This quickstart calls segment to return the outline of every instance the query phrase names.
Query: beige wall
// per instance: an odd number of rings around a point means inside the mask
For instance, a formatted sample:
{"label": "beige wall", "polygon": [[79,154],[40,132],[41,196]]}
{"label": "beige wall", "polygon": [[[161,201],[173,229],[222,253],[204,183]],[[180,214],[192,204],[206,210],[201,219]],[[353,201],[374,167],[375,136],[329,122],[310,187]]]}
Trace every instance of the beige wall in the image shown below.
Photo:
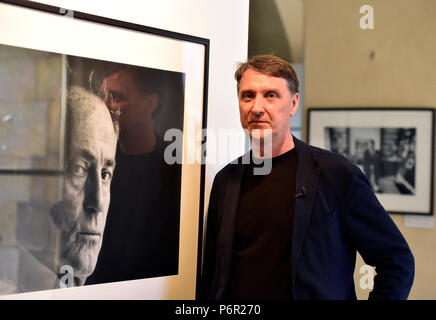
{"label": "beige wall", "polygon": [[[304,53],[305,71],[305,89],[304,104],[306,110],[312,107],[436,107],[436,0],[305,0],[304,5],[305,41]],[[416,270],[415,280],[409,299],[436,299],[436,229],[409,228],[404,226],[404,217],[400,215],[391,216],[407,240],[415,256]],[[372,5],[374,9],[374,30],[361,30],[358,24],[362,15],[359,11],[360,7],[367,4]],[[369,292],[359,289],[359,276],[358,271],[363,262],[359,259],[356,270],[356,285],[359,298],[366,298]]]}
{"label": "beige wall", "polygon": [[249,33],[249,40],[248,55],[251,56],[259,54],[274,54],[292,63],[301,63],[303,59],[303,0],[250,0]]}

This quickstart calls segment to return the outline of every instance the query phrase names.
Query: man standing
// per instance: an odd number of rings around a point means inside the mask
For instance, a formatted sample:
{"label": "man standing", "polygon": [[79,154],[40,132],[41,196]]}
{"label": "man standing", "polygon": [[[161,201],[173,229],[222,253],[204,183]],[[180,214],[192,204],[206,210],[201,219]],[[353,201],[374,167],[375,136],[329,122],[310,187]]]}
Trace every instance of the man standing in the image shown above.
{"label": "man standing", "polygon": [[[237,164],[229,164],[216,175],[212,188],[207,219],[203,270],[199,296],[208,299],[356,299],[353,276],[357,250],[366,263],[376,267],[374,289],[370,294],[370,299],[406,299],[412,286],[414,274],[414,261],[413,256],[404,238],[376,198],[367,179],[359,169],[342,156],[308,145],[292,136],[290,129],[290,118],[297,111],[299,98],[297,77],[290,64],[275,56],[266,55],[255,57],[240,65],[235,74],[242,127],[248,131],[253,149],[252,157],[272,162],[272,171],[266,175],[255,175],[255,164],[242,165],[239,157]],[[271,141],[271,154],[269,158],[262,146],[267,145],[267,141]]]}
{"label": "man standing", "polygon": [[74,279],[74,283],[63,283],[62,286],[81,286],[94,270],[102,243],[104,230],[110,201],[110,186],[115,166],[115,156],[118,130],[117,119],[111,116],[103,101],[96,96],[79,87],[74,86],[69,91],[68,98],[67,131],[65,171],[63,182],[63,199],[51,208],[50,216],[54,224],[60,231],[60,262],[59,273],[72,272],[70,279]]}

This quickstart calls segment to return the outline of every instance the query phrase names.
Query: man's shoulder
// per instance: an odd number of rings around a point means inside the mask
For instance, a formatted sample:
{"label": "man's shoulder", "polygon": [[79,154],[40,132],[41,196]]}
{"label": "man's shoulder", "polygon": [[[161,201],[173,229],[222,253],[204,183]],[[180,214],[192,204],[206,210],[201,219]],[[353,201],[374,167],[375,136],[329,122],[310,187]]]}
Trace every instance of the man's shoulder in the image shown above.
{"label": "man's shoulder", "polygon": [[246,161],[243,160],[248,156],[250,156],[250,151],[247,153],[236,158],[232,161],[228,163],[222,168],[219,170],[215,176],[215,180],[218,179],[222,179],[226,177],[228,177],[235,173],[235,171],[240,170],[242,169],[243,165]]}
{"label": "man's shoulder", "polygon": [[349,167],[354,167],[354,164],[347,158],[344,155],[337,153],[332,152],[332,151],[309,145],[309,146],[311,150],[316,156],[317,160],[322,164],[335,164],[340,166]]}
{"label": "man's shoulder", "polygon": [[249,151],[230,162],[225,165],[225,166],[218,170],[213,179],[213,186],[216,189],[221,189],[221,186],[226,185],[231,179],[234,182],[242,178],[242,174],[245,166],[249,165],[251,153],[251,151]]}
{"label": "man's shoulder", "polygon": [[337,175],[353,175],[359,172],[359,168],[347,158],[343,155],[324,149],[311,145],[304,143],[303,144],[312,155],[315,160],[317,166],[320,170],[328,173],[334,176]]}

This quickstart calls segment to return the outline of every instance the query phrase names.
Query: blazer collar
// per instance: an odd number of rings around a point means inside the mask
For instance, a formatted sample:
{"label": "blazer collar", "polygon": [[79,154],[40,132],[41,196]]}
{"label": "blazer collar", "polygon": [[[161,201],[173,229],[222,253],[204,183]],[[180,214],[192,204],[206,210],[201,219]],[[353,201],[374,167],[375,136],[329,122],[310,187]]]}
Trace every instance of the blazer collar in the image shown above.
{"label": "blazer collar", "polygon": [[220,231],[218,237],[218,244],[217,242],[219,252],[222,252],[219,262],[219,270],[221,270],[221,275],[219,278],[217,297],[221,297],[224,293],[230,273],[234,239],[235,225],[238,203],[242,182],[244,170],[244,166],[241,164],[242,156],[236,164],[231,164],[231,169],[228,180],[226,185],[226,189],[223,201],[222,218]]}
{"label": "blazer collar", "polygon": [[294,219],[291,249],[292,260],[291,265],[292,279],[293,289],[294,287],[297,268],[304,240],[309,224],[318,184],[319,170],[315,154],[310,149],[308,145],[294,137],[294,141],[297,153],[298,159],[296,191],[305,194],[297,198],[296,197],[295,210],[295,214]]}

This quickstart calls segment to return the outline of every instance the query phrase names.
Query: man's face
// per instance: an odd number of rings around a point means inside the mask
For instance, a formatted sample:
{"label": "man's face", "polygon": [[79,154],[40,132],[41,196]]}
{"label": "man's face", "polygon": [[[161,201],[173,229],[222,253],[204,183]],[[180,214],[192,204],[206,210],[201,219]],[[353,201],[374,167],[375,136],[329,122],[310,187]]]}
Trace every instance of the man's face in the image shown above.
{"label": "man's face", "polygon": [[151,105],[149,97],[140,94],[136,88],[131,73],[127,71],[120,71],[111,74],[105,78],[101,86],[104,97],[104,101],[108,107],[113,110],[120,111],[120,117],[119,119],[121,128],[126,128],[130,126],[140,125],[144,119],[149,119],[156,105]]}
{"label": "man's face", "polygon": [[273,143],[280,143],[290,132],[290,118],[297,110],[299,97],[298,92],[292,96],[285,79],[266,75],[258,72],[252,69],[248,69],[244,73],[240,81],[240,86],[238,94],[241,126],[247,130],[253,139],[253,130],[258,129],[259,136],[260,140],[266,136],[264,130],[270,129],[272,134]]}
{"label": "man's face", "polygon": [[117,140],[110,115],[104,103],[100,99],[80,90],[82,97],[74,101],[70,107],[69,120],[68,141],[64,181],[63,182],[63,200],[55,205],[50,212],[54,223],[61,231],[61,256],[63,264],[73,267],[75,277],[87,277],[93,272],[102,243],[102,239],[110,198],[110,184],[115,164],[116,141]]}

